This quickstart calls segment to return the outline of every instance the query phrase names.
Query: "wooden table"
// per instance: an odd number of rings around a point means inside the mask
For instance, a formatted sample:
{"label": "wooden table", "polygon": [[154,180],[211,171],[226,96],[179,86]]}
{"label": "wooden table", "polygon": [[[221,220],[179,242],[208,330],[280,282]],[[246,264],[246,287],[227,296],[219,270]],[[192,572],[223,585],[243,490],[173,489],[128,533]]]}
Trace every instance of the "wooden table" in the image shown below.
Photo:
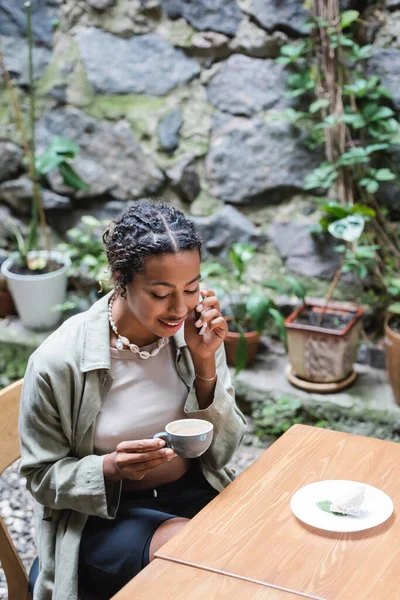
{"label": "wooden table", "polygon": [[267,587],[235,578],[209,572],[205,570],[178,564],[166,560],[155,559],[120,591],[111,600],[240,600],[301,600],[301,596],[287,593],[281,590]]}
{"label": "wooden table", "polygon": [[[400,501],[400,444],[301,425],[295,425],[276,442],[182,530],[157,552],[157,557],[281,587],[287,591],[306,594],[311,598],[322,598],[332,600],[400,600],[400,524],[396,509]],[[358,533],[336,533],[315,529],[297,520],[290,508],[290,499],[294,492],[306,484],[324,479],[349,479],[371,484],[385,491],[392,499],[395,509],[390,519],[380,526]]]}

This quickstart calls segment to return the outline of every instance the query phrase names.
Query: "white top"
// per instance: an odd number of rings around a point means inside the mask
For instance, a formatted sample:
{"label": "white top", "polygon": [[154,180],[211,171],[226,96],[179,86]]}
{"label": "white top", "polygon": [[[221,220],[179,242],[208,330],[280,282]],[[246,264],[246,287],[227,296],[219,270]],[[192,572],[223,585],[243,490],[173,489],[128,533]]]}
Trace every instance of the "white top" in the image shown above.
{"label": "white top", "polygon": [[[169,343],[155,356],[145,359],[127,349],[119,351],[110,347],[112,385],[105,397],[95,425],[94,452],[100,455],[115,451],[117,445],[122,441],[149,439],[156,433],[164,431],[167,424],[174,420],[185,418],[184,406],[189,390],[176,371],[175,362],[176,353],[174,344]],[[140,349],[151,352],[156,346],[156,342]]]}

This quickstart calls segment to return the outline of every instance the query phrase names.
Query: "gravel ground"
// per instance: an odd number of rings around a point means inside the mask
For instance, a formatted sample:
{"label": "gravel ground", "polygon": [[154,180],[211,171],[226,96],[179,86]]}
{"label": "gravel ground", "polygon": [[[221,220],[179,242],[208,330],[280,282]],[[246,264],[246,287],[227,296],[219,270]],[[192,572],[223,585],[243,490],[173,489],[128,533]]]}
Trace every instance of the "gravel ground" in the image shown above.
{"label": "gravel ground", "polygon": [[[18,475],[18,462],[14,464],[6,470],[0,478],[0,515],[4,520],[25,567],[28,571],[36,555],[34,543],[33,504],[32,498],[25,488],[25,480]],[[259,447],[257,438],[249,432],[245,436],[243,443],[236,453],[233,460],[229,466],[234,468],[240,473],[265,451],[265,447]],[[7,592],[4,573],[0,566],[0,600],[7,600]]]}

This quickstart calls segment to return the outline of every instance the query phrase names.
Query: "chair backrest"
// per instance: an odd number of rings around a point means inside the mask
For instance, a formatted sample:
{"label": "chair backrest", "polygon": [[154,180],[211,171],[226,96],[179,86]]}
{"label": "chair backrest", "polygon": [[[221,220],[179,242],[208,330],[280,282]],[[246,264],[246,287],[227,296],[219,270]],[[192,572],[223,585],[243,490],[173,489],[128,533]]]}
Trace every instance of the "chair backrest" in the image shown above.
{"label": "chair backrest", "polygon": [[[18,431],[18,421],[20,402],[20,398],[23,380],[20,380],[0,390],[0,476],[5,469],[18,459],[20,455],[20,447]],[[4,523],[0,517],[0,561],[5,573],[8,587],[8,600],[30,600],[31,596],[28,592],[28,577],[23,565]]]}

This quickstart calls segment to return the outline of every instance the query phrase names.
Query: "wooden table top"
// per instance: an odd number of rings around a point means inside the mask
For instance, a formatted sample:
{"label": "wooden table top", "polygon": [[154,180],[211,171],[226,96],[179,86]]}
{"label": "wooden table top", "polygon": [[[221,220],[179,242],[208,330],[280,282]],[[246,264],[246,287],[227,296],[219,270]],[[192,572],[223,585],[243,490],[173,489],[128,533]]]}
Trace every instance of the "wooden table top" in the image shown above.
{"label": "wooden table top", "polygon": [[[397,511],[400,501],[400,444],[296,424],[267,450],[229,486],[186,525],[182,531],[156,552],[158,557],[260,581],[317,598],[340,600],[371,600],[400,599],[399,575],[400,571],[400,525]],[[395,509],[389,520],[377,527],[357,533],[337,533],[316,529],[301,522],[291,513],[290,500],[295,491],[309,483],[329,479],[346,479],[360,481],[380,488],[392,498]]]}
{"label": "wooden table top", "polygon": [[183,565],[160,559],[155,559],[110,600],[113,600],[211,600],[301,600],[302,596],[291,594],[278,589],[270,588],[254,583],[192,567]]}

